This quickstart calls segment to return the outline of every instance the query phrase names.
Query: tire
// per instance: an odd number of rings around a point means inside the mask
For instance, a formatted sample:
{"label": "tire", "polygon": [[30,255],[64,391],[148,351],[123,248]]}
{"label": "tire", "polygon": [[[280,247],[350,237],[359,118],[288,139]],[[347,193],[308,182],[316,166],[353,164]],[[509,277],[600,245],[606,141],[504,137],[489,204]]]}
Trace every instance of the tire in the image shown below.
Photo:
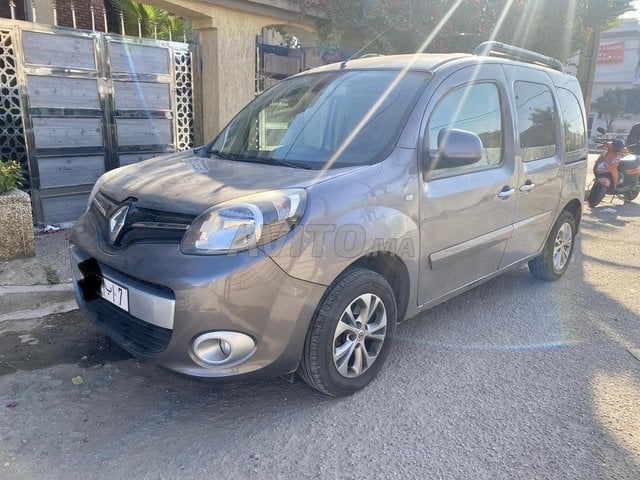
{"label": "tire", "polygon": [[[354,268],[348,270],[335,281],[317,309],[306,339],[299,372],[303,380],[311,387],[327,395],[337,397],[350,395],[368,385],[375,377],[383,365],[390,347],[397,321],[397,310],[394,294],[388,283],[381,275],[366,269]],[[362,310],[368,299],[375,310],[365,319],[361,317]],[[357,326],[357,321],[368,320],[369,324]],[[347,310],[353,313],[350,318]],[[358,363],[361,369],[358,374]]]}
{"label": "tire", "polygon": [[[547,281],[555,281],[562,277],[568,268],[573,252],[575,244],[575,220],[572,214],[565,210],[560,214],[549,235],[545,243],[542,253],[528,263],[529,269],[534,277]],[[569,234],[567,237],[567,228]]]}
{"label": "tire", "polygon": [[626,202],[631,202],[637,198],[640,193],[640,183],[636,183],[635,187],[633,189],[623,195]]}
{"label": "tire", "polygon": [[601,202],[605,195],[608,188],[596,181],[593,186],[589,194],[588,201],[590,207],[595,207]]}

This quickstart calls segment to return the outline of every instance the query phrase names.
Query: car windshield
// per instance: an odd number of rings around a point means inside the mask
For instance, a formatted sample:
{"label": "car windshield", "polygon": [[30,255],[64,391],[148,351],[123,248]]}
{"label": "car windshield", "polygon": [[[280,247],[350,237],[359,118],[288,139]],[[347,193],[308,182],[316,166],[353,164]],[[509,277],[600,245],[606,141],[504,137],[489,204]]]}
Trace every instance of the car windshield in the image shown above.
{"label": "car windshield", "polygon": [[210,149],[212,153],[226,159],[317,169],[369,164],[379,161],[393,148],[412,106],[430,78],[428,74],[419,72],[381,71],[345,71],[303,75],[286,80],[278,84],[253,101],[233,119],[214,141]]}

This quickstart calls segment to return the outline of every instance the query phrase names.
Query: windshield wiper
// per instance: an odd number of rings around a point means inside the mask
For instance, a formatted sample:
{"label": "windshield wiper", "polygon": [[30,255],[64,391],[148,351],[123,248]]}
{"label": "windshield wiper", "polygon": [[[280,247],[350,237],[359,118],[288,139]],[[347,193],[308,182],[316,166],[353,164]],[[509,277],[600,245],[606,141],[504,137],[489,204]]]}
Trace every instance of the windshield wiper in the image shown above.
{"label": "windshield wiper", "polygon": [[296,162],[280,159],[268,157],[263,157],[247,155],[238,155],[230,157],[232,160],[239,161],[262,164],[274,165],[283,166],[294,168],[305,169],[309,170],[312,169],[312,165],[308,163],[302,162]]}
{"label": "windshield wiper", "polygon": [[280,159],[268,157],[262,157],[246,155],[239,155],[231,154],[218,150],[209,150],[209,153],[218,157],[226,160],[265,164],[276,165],[309,170],[312,169],[312,164],[305,162],[296,162]]}
{"label": "windshield wiper", "polygon": [[278,165],[309,170],[313,169],[312,168],[312,164],[305,162],[297,162],[289,161],[281,159],[273,158],[267,158],[261,159],[261,163],[265,163],[273,165]]}
{"label": "windshield wiper", "polygon": [[237,160],[234,156],[224,152],[220,150],[213,149],[208,152],[210,155],[214,155],[220,158],[227,160]]}

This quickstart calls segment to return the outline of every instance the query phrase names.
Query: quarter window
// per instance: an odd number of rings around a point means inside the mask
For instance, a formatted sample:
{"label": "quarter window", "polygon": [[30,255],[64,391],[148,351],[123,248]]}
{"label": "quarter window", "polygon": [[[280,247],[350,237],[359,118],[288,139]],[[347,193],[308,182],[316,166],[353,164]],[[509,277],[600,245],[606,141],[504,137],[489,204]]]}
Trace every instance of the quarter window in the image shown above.
{"label": "quarter window", "polygon": [[557,114],[551,91],[546,85],[529,82],[515,82],[514,89],[516,101],[517,117],[522,160],[526,162],[549,157],[555,155],[557,147],[557,131],[556,124]]}
{"label": "quarter window", "polygon": [[565,152],[572,152],[584,149],[586,144],[586,132],[581,107],[576,97],[570,90],[562,88],[557,89],[560,107],[562,112],[565,137]]}
{"label": "quarter window", "polygon": [[470,165],[450,168],[441,168],[436,164],[431,166],[435,176],[447,176],[499,165],[502,160],[502,122],[500,97],[497,85],[493,83],[477,83],[460,87],[447,94],[434,109],[428,122],[426,138],[430,155],[436,159],[438,135],[442,129],[459,129],[474,133],[481,139],[483,147],[481,160]]}

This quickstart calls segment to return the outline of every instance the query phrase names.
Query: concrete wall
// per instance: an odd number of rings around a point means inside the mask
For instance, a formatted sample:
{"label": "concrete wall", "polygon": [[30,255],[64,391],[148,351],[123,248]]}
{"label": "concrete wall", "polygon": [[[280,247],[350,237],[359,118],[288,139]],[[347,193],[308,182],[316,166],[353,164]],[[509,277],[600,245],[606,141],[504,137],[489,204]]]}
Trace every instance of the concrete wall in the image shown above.
{"label": "concrete wall", "polygon": [[[300,36],[306,36],[305,40],[310,41],[315,29],[313,21],[304,24],[290,19],[300,17],[296,14],[288,15],[284,9],[286,2],[262,2],[239,1],[234,2],[194,0],[145,0],[146,3],[155,5],[192,20],[192,27],[198,31],[202,69],[202,88],[203,132],[205,141],[214,137],[238,111],[254,98],[256,72],[255,74],[256,36],[261,34],[263,27],[278,25],[283,25]],[[277,4],[278,8],[270,8],[269,4]],[[228,7],[233,4],[235,8]]]}

